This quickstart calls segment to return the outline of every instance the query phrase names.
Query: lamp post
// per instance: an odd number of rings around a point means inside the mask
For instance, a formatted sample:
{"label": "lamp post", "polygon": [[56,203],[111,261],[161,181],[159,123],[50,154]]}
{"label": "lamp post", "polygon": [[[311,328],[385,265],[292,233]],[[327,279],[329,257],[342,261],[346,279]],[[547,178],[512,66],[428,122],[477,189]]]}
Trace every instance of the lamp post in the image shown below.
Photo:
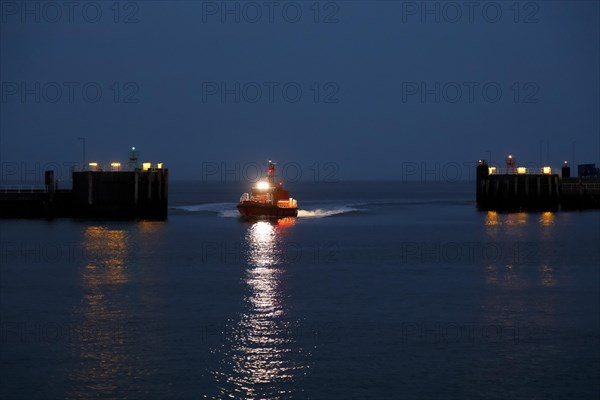
{"label": "lamp post", "polygon": [[492,165],[491,154],[491,150],[487,150],[485,151],[488,155],[488,164],[491,165]]}
{"label": "lamp post", "polygon": [[86,142],[86,138],[84,137],[78,137],[77,139],[82,141],[82,165],[81,170],[84,170],[86,164],[85,163]]}

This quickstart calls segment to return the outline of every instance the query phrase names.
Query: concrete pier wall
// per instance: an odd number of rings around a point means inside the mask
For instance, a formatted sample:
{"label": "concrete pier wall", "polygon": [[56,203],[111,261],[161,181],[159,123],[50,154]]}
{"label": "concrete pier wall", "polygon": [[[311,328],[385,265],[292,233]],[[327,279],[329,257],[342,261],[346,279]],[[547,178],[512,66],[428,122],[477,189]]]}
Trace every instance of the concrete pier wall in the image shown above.
{"label": "concrete pier wall", "polygon": [[85,171],[73,173],[73,190],[57,190],[53,171],[45,171],[45,185],[34,188],[8,188],[0,191],[0,218],[50,218],[59,217],[163,220],[167,218],[168,198],[168,169],[139,170],[132,171]]}
{"label": "concrete pier wall", "polygon": [[600,208],[600,177],[561,178],[556,174],[489,174],[488,166],[483,162],[478,165],[476,172],[476,199],[478,208],[482,210],[509,211],[555,211],[559,209],[581,209]]}

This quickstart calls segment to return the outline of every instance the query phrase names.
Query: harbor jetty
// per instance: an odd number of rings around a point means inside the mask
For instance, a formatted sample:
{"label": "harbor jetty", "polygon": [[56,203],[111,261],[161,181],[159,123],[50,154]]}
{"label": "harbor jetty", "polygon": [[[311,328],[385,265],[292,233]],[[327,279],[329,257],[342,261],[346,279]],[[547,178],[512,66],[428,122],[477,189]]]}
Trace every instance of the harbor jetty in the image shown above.
{"label": "harbor jetty", "polygon": [[566,160],[559,169],[546,166],[539,168],[529,168],[517,165],[513,157],[509,155],[506,159],[506,168],[502,169],[488,164],[486,160],[479,160],[476,169],[476,198],[477,206],[480,210],[491,211],[549,211],[595,209],[600,208],[600,173],[594,164],[582,164],[578,166],[578,173],[576,177],[571,177],[571,168]]}
{"label": "harbor jetty", "polygon": [[0,186],[0,218],[49,218],[70,217],[75,218],[163,220],[167,219],[168,197],[168,169],[164,168],[162,163],[144,162],[140,168],[137,164],[137,154],[134,147],[131,153],[129,166],[122,170],[120,162],[113,162],[104,167],[99,162],[89,162],[85,169],[72,171],[72,189],[59,189],[53,171],[45,171],[44,185],[22,185]]}

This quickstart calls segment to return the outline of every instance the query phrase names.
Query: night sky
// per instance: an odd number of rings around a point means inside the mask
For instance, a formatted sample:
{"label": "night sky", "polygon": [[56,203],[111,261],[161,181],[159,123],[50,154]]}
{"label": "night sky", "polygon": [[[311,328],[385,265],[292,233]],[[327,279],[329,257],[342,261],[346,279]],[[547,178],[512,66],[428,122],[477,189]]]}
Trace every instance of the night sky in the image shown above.
{"label": "night sky", "polygon": [[219,168],[231,169],[271,158],[301,168],[303,179],[313,179],[315,167],[342,179],[392,179],[419,178],[421,168],[442,176],[447,165],[462,166],[461,177],[468,180],[471,162],[490,157],[498,165],[510,151],[520,163],[537,167],[541,161],[558,167],[563,160],[600,163],[600,31],[600,6],[598,1],[478,2],[404,2],[400,1],[268,2],[139,1],[133,2],[18,2],[1,0],[0,106],[2,180],[12,179],[49,164],[79,163],[82,157],[80,137],[86,137],[87,161],[126,161],[128,149],[136,145],[142,161],[164,162],[171,172],[171,179],[219,179]]}

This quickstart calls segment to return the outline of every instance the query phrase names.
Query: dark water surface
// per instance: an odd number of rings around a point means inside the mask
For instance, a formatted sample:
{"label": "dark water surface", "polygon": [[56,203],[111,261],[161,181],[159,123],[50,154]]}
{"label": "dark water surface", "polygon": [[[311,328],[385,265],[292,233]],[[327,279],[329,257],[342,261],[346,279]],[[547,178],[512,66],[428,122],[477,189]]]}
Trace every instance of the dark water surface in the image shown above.
{"label": "dark water surface", "polygon": [[167,222],[112,222],[69,220],[0,220],[1,250],[0,285],[0,399],[97,398],[101,399],[294,398],[345,399],[383,398],[432,399],[597,399],[600,392],[600,212],[579,212],[495,214],[476,211],[472,184],[340,183],[289,186],[301,207],[300,218],[250,223],[237,220],[234,205],[245,187],[238,185],[175,183],[171,185],[171,211]]}

